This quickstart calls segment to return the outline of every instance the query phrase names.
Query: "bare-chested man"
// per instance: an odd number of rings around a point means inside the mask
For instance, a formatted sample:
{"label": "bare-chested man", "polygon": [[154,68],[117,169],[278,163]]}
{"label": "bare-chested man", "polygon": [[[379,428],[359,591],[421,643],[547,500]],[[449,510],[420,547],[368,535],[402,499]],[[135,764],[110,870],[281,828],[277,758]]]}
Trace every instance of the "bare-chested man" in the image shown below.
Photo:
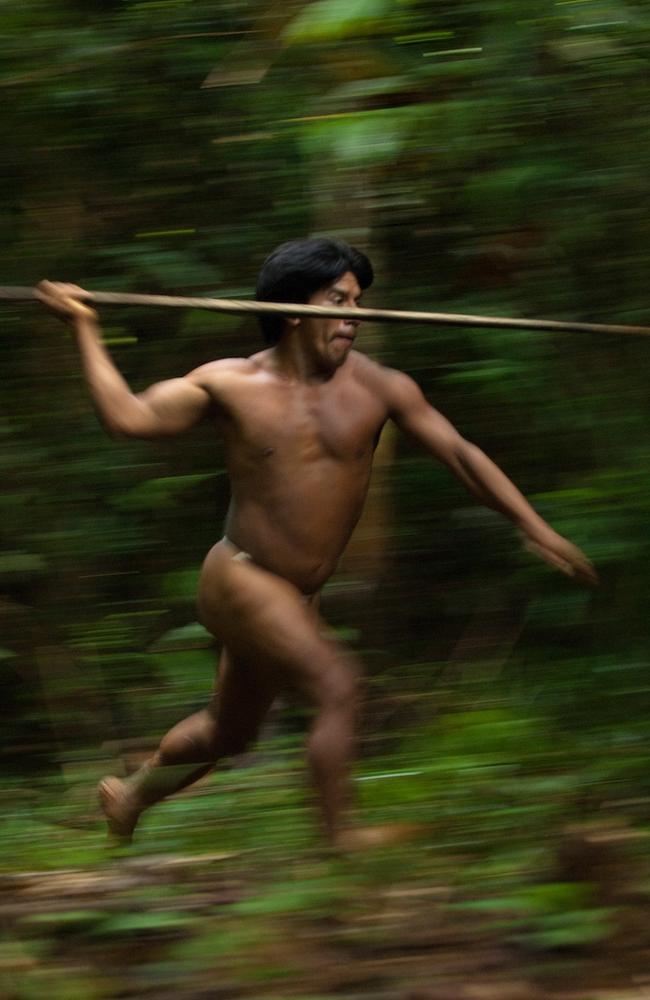
{"label": "bare-chested man", "polygon": [[[103,348],[96,314],[79,300],[77,286],[42,282],[39,293],[43,303],[74,327],[85,374],[98,413],[109,434],[148,438],[181,433],[208,418],[225,442],[232,494],[224,535],[207,554],[199,581],[198,606],[201,621],[223,645],[216,694],[205,708],[180,722],[164,738],[150,761],[129,779],[105,778],[98,789],[111,832],[128,840],[143,809],[207,773],[220,758],[240,753],[253,742],[277,692],[291,690],[313,705],[314,715],[308,742],[308,756],[326,836],[332,843],[351,846],[363,833],[345,825],[357,710],[359,670],[353,656],[322,629],[317,612],[317,595],[333,571],[364,507],[374,450],[382,427],[389,419],[447,467],[480,502],[501,512],[521,530],[529,547],[550,564],[588,583],[596,577],[585,555],[542,520],[517,489],[483,452],[467,441],[426,400],[417,385],[404,373],[381,366],[353,349],[358,324],[355,320],[264,316],[260,320],[268,347],[250,357],[212,361],[182,377],[160,383],[134,395]],[[354,308],[374,277],[366,255],[338,241],[320,238],[292,241],[277,248],[263,264],[257,288],[258,299]]]}

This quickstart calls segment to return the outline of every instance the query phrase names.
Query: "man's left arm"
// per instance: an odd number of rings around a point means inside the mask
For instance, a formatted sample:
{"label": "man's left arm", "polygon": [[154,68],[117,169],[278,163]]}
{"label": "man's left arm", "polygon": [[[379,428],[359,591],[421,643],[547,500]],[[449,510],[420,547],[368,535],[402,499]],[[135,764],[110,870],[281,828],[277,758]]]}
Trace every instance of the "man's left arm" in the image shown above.
{"label": "man's left arm", "polygon": [[448,467],[463,485],[483,504],[501,513],[514,523],[524,537],[526,547],[548,563],[584,583],[595,584],[598,578],[593,566],[579,549],[552,529],[537,513],[518,489],[483,451],[462,437],[449,421],[430,405],[415,382],[403,373],[394,371],[387,374],[388,399],[390,416],[397,426]]}

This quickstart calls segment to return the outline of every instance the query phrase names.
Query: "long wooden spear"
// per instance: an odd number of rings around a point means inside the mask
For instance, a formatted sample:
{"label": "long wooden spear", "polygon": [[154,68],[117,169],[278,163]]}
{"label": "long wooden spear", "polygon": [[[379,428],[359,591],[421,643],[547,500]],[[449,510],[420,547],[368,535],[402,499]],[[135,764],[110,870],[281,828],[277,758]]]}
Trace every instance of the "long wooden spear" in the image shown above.
{"label": "long wooden spear", "polygon": [[[331,318],[352,318],[361,321],[424,324],[442,326],[507,328],[555,332],[574,332],[616,335],[650,336],[650,327],[615,324],[602,324],[573,321],[503,317],[447,313],[359,308],[353,309],[313,306],[303,304],[262,302],[258,301],[128,293],[96,292],[85,290],[83,300],[94,304],[111,306],[130,305],[170,308],[193,308],[233,314],[268,314]],[[0,286],[0,300],[27,301],[36,299],[35,288],[20,286]]]}

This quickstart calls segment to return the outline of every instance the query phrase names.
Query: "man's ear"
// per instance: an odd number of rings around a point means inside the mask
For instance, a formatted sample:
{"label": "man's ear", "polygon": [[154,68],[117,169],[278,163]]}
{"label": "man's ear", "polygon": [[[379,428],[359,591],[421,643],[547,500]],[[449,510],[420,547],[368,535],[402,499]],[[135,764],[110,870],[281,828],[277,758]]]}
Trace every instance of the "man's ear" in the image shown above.
{"label": "man's ear", "polygon": [[295,328],[299,326],[301,321],[301,317],[296,317],[289,316],[285,318],[286,324],[290,326]]}

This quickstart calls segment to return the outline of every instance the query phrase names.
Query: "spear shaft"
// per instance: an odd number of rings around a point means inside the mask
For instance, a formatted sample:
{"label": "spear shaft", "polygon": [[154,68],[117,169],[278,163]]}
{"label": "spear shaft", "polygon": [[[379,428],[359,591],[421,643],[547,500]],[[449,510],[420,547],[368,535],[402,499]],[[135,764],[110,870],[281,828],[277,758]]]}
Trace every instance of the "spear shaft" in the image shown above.
{"label": "spear shaft", "polygon": [[[546,332],[573,332],[617,335],[650,336],[650,327],[630,325],[593,323],[574,321],[504,317],[450,313],[360,308],[323,307],[296,303],[280,303],[230,299],[90,291],[85,290],[82,299],[89,303],[104,306],[118,306],[129,305],[165,308],[192,308],[231,314],[244,314],[262,315],[267,314],[327,318],[348,318],[360,321],[387,323],[391,322],[443,326],[477,327],[530,330]],[[36,299],[35,288],[20,286],[0,286],[0,301],[28,301]]]}

